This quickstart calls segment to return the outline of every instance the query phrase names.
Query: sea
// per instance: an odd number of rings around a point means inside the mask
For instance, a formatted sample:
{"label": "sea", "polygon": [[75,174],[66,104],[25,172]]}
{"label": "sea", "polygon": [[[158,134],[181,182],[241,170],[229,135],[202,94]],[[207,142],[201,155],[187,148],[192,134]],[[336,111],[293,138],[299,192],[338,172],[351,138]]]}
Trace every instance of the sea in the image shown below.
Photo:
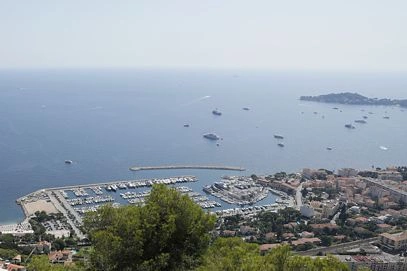
{"label": "sea", "polygon": [[[343,167],[364,168],[407,165],[407,108],[375,106],[351,106],[299,101],[300,95],[315,95],[348,91],[372,97],[407,98],[407,75],[399,73],[284,72],[274,71],[178,69],[69,69],[45,70],[0,70],[0,223],[19,222],[25,217],[15,200],[19,197],[42,188],[120,180],[166,177],[184,175],[196,175],[200,181],[193,183],[193,189],[201,191],[203,186],[220,180],[223,175],[271,174],[282,171],[299,173],[304,167],[336,170]],[[162,165],[218,165],[245,167],[245,172],[205,170],[163,170],[131,172],[129,166],[158,166]],[[223,139],[216,142],[202,138],[203,133],[217,133]],[[353,123],[367,115],[366,124]],[[273,134],[284,135],[284,140],[274,139]],[[351,122],[356,128],[348,129],[343,126]],[[221,111],[221,116],[212,115],[214,109]],[[73,160],[71,165],[65,164],[64,160]],[[281,141],[284,147],[276,145]]]}

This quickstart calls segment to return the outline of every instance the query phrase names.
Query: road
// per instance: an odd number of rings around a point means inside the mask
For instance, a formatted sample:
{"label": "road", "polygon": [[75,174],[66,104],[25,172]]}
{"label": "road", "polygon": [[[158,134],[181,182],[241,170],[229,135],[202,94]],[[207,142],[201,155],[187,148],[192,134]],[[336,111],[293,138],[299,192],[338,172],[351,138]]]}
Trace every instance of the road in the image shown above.
{"label": "road", "polygon": [[313,249],[297,253],[303,256],[315,256],[319,253],[325,254],[330,253],[336,253],[337,250],[348,248],[356,247],[360,247],[360,245],[367,244],[379,240],[379,237],[376,237],[372,238],[350,242],[340,244],[327,247]]}
{"label": "road", "polygon": [[300,209],[302,205],[302,195],[301,190],[302,192],[302,186],[303,184],[302,183],[297,187],[296,192],[296,206],[297,210],[301,210]]}
{"label": "road", "polygon": [[[73,209],[66,201],[61,194],[57,191],[55,191],[56,196],[57,195],[58,199],[55,197],[51,191],[46,192],[49,198],[58,211],[60,211],[67,219],[67,221],[71,226],[80,240],[84,239],[86,237],[79,229],[76,225],[75,221],[72,220],[69,216],[67,210],[65,207],[69,210],[72,215],[74,215],[76,220],[80,223],[82,223],[82,219]],[[59,198],[64,205],[64,207],[58,200]]]}

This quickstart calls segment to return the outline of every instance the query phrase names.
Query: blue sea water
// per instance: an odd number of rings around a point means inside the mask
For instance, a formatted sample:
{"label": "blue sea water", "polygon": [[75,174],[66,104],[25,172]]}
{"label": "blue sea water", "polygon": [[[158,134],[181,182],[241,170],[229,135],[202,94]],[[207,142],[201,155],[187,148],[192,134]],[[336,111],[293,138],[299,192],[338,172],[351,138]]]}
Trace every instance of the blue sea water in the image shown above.
{"label": "blue sea water", "polygon": [[[40,188],[114,180],[185,175],[197,175],[200,181],[192,185],[198,191],[205,185],[218,180],[221,175],[242,174],[238,172],[199,170],[175,170],[130,172],[128,168],[135,165],[207,164],[241,166],[247,169],[243,174],[262,174],[280,171],[298,171],[305,167],[327,168],[332,170],[344,167],[367,168],[372,166],[407,165],[407,108],[403,111],[397,107],[350,106],[302,102],[297,99],[302,95],[313,95],[344,91],[352,91],[373,97],[407,98],[407,76],[403,74],[353,74],[280,72],[180,70],[72,70],[0,71],[0,223],[19,221],[24,215],[15,203],[15,199]],[[223,138],[219,145],[201,137],[205,132],[215,132]],[[354,124],[357,129],[349,130],[343,126],[363,117],[368,115],[367,124]],[[284,148],[279,147],[272,134],[284,134]],[[223,113],[222,117],[215,116],[210,112],[217,107]],[[65,165],[66,158],[75,161],[72,165]],[[243,111],[242,107],[249,107],[250,111]],[[327,146],[334,148],[331,152],[326,150]],[[190,124],[189,128],[182,127],[186,123]],[[382,119],[387,114],[391,119]],[[342,111],[331,109],[335,106]]]}

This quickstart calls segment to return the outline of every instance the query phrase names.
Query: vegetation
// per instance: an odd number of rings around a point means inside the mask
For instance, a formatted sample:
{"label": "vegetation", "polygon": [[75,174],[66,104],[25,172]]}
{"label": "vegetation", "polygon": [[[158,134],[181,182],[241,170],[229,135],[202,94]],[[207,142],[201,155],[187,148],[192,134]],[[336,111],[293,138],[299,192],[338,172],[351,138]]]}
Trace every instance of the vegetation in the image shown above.
{"label": "vegetation", "polygon": [[[92,248],[82,249],[74,259],[74,264],[70,266],[65,266],[58,264],[50,264],[46,256],[32,256],[27,271],[112,271],[121,270],[125,271],[136,270],[195,270],[199,271],[220,270],[233,270],[308,271],[343,271],[348,270],[347,266],[332,256],[317,258],[294,255],[288,245],[283,245],[273,249],[264,255],[260,253],[258,244],[248,243],[239,238],[214,238],[211,234],[215,224],[215,217],[205,212],[186,195],[182,195],[175,190],[162,185],[156,185],[152,190],[144,206],[128,206],[117,208],[110,206],[104,206],[96,212],[87,214],[84,220],[84,228],[88,233],[92,243]],[[287,231],[283,224],[296,221],[295,226],[299,230],[309,230],[309,226],[300,222],[300,213],[293,209],[287,208],[281,210],[277,213],[265,212],[260,213],[251,221],[245,221],[245,225],[258,229],[261,235],[272,231],[277,233],[279,240],[283,232]],[[224,218],[223,228],[239,226],[242,218],[238,216]],[[54,249],[62,249],[66,246],[72,245],[70,237],[63,239],[55,239],[52,244]],[[323,245],[330,245],[333,241],[326,228],[320,235]],[[16,243],[11,236],[0,236],[2,240],[1,244],[9,246]],[[4,255],[8,258],[14,255],[16,251],[8,248],[0,251]],[[296,248],[302,250],[313,244],[307,244]],[[374,227],[367,223],[366,227]]]}
{"label": "vegetation", "polygon": [[196,270],[201,271],[233,271],[233,270],[248,271],[256,270],[273,271],[345,271],[349,270],[347,266],[332,256],[314,259],[310,257],[296,256],[291,253],[289,246],[281,246],[274,249],[269,253],[264,256],[260,256],[258,245],[246,243],[239,238],[218,238],[213,244],[203,258],[203,264]]}
{"label": "vegetation", "polygon": [[70,266],[66,266],[54,264],[49,263],[48,258],[47,256],[34,256],[31,261],[27,267],[29,271],[84,271],[83,267],[74,265]]}
{"label": "vegetation", "polygon": [[11,249],[0,248],[0,258],[6,259],[10,259],[14,257],[20,253],[17,250]]}
{"label": "vegetation", "polygon": [[318,102],[329,103],[349,104],[354,105],[385,105],[383,106],[399,105],[403,107],[407,107],[407,100],[382,98],[381,99],[373,98],[369,98],[361,95],[357,93],[343,92],[345,93],[333,93],[324,95],[314,96],[301,96],[300,98],[301,100]]}
{"label": "vegetation", "polygon": [[397,171],[401,173],[404,181],[407,180],[407,167],[405,166],[401,167],[397,167]]}
{"label": "vegetation", "polygon": [[93,270],[113,271],[118,270],[185,270],[190,269],[198,265],[200,256],[208,247],[210,240],[209,232],[213,229],[215,217],[206,213],[186,195],[182,195],[175,190],[162,185],[158,185],[153,187],[150,195],[146,201],[145,206],[128,206],[116,209],[108,206],[88,215],[84,223],[94,246],[90,259],[91,266]]}

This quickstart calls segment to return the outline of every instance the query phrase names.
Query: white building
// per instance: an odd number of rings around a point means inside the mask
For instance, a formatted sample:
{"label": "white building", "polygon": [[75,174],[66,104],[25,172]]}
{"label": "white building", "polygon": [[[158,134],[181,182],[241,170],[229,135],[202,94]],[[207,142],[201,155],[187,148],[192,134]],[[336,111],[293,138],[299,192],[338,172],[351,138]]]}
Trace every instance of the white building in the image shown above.
{"label": "white building", "polygon": [[31,227],[30,223],[26,222],[21,222],[23,223],[16,224],[0,225],[0,233],[3,234],[10,234],[14,236],[23,236],[26,234],[34,233],[34,232]]}
{"label": "white building", "polygon": [[341,168],[343,169],[339,169],[337,174],[340,176],[345,177],[352,177],[357,176],[358,172],[358,171],[352,168]]}
{"label": "white building", "polygon": [[311,206],[307,204],[303,205],[302,205],[300,209],[301,215],[308,218],[311,218],[315,216],[314,208]]}

